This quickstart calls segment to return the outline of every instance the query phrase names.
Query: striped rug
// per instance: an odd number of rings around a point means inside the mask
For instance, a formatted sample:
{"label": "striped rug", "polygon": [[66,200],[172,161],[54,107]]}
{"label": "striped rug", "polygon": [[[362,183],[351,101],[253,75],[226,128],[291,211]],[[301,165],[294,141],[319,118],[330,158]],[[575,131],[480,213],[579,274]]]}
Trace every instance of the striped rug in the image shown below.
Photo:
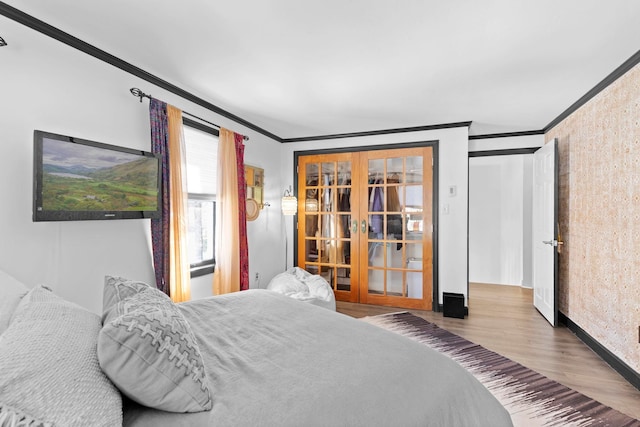
{"label": "striped rug", "polygon": [[367,322],[408,337],[435,349],[449,356],[475,375],[477,379],[487,387],[509,412],[515,426],[585,426],[640,427],[640,421],[631,418],[580,393],[558,383],[509,359],[486,349],[423,319],[406,312],[367,317],[362,319]]}

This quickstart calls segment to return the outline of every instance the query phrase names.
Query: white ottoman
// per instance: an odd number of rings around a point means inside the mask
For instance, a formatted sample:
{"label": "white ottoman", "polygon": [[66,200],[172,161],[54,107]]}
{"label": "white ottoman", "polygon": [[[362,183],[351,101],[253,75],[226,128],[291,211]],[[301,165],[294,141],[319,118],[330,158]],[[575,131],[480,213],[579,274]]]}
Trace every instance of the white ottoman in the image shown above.
{"label": "white ottoman", "polygon": [[299,267],[293,267],[285,272],[277,275],[271,280],[267,287],[268,290],[280,293],[292,298],[326,308],[335,311],[336,307],[335,298],[333,291],[327,281],[319,275],[314,275]]}

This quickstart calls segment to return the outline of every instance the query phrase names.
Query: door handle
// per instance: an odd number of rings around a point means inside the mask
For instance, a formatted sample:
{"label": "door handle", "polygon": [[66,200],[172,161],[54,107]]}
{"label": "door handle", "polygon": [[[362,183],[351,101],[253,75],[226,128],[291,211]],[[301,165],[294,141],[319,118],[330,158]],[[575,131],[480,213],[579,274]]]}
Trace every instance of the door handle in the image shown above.
{"label": "door handle", "polygon": [[547,241],[542,241],[543,244],[547,244],[555,247],[559,245],[563,245],[564,243],[564,242],[556,240],[551,240]]}
{"label": "door handle", "polygon": [[361,223],[361,231],[363,234],[366,233],[367,229],[367,222],[366,220],[362,220]]}
{"label": "door handle", "polygon": [[358,222],[355,218],[353,221],[352,219],[352,233],[355,234],[357,233],[358,229]]}

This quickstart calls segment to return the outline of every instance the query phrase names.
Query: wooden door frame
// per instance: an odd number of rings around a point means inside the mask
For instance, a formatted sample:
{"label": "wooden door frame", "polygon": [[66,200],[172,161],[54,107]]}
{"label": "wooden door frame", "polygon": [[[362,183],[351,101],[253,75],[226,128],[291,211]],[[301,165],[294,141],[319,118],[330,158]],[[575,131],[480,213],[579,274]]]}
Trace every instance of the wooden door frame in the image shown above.
{"label": "wooden door frame", "polygon": [[[518,155],[533,155],[540,147],[522,147],[524,148],[502,149],[479,151],[471,151],[468,153],[467,168],[467,177],[469,181],[469,171],[470,167],[469,159],[477,157],[499,156]],[[467,306],[465,311],[467,312],[470,298],[469,279],[469,265],[470,261],[469,240],[469,235],[470,231],[469,224],[469,209],[470,191],[468,191],[467,196]],[[471,188],[468,181],[467,188]]]}
{"label": "wooden door frame", "polygon": [[[433,257],[432,266],[432,311],[437,312],[443,310],[439,303],[439,253],[438,249],[439,237],[439,208],[439,140],[431,140],[427,141],[423,141],[377,145],[357,146],[293,151],[293,163],[294,167],[293,174],[293,194],[298,194],[298,165],[299,157],[320,154],[333,154],[337,153],[400,149],[404,148],[427,147],[431,147],[433,156],[432,179],[433,186],[432,195],[432,223],[433,227],[432,240],[432,253]],[[298,265],[298,215],[296,214],[294,219],[293,246],[293,265]]]}

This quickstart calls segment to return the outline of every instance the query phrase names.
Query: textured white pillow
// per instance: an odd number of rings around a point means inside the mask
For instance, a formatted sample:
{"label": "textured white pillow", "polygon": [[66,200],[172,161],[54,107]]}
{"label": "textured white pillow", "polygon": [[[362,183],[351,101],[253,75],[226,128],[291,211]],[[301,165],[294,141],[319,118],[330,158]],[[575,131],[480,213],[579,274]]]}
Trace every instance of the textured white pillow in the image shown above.
{"label": "textured white pillow", "polygon": [[110,426],[122,425],[122,401],[120,393],[100,369],[96,352],[97,339],[101,325],[99,316],[57,296],[43,286],[35,286],[22,300],[16,309],[10,325],[0,339],[0,425],[41,426]]}
{"label": "textured white pillow", "polygon": [[211,409],[212,402],[203,362],[197,342],[188,322],[174,303],[161,291],[141,283],[108,276],[105,281],[104,303],[106,310],[103,316],[104,324],[98,338],[98,357],[103,370],[125,395],[142,405],[172,412],[198,412]]}
{"label": "textured white pillow", "polygon": [[0,334],[6,330],[9,325],[12,314],[22,298],[29,290],[20,282],[11,276],[1,270],[0,271]]}

